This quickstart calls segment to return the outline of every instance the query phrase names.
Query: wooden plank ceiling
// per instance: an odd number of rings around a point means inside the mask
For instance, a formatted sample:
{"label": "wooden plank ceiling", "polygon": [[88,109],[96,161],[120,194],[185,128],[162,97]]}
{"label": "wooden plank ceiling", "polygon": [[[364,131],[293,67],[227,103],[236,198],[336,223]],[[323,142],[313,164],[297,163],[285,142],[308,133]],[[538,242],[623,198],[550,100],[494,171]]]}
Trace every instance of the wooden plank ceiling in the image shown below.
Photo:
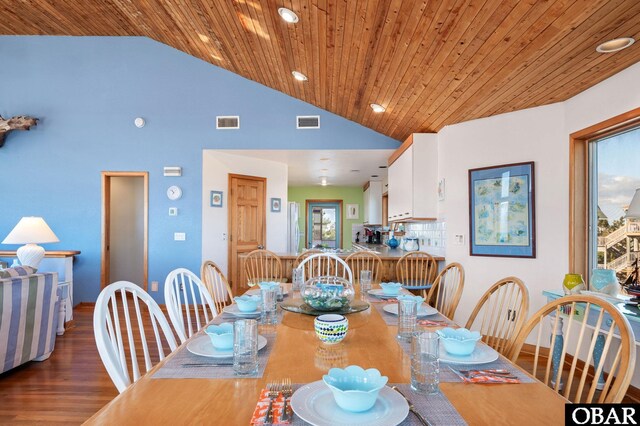
{"label": "wooden plank ceiling", "polygon": [[[412,132],[439,131],[444,125],[565,100],[640,60],[640,42],[623,51],[611,54],[596,54],[595,47],[601,42],[624,35],[640,39],[640,0],[443,0],[435,1],[377,0],[0,0],[0,34],[47,35],[147,36],[243,76],[401,140]],[[289,7],[301,18],[297,24],[286,24],[276,12],[279,6]],[[291,78],[293,69],[306,74],[310,80],[303,83]],[[384,114],[374,114],[369,103],[378,103],[388,108]]]}

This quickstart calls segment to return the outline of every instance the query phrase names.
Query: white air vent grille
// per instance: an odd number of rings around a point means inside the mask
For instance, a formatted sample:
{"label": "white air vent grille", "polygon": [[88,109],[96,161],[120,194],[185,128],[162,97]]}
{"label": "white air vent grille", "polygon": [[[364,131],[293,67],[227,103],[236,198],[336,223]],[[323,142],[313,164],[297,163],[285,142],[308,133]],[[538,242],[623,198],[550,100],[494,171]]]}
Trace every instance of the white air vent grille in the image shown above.
{"label": "white air vent grille", "polygon": [[320,116],[297,116],[297,129],[320,129]]}
{"label": "white air vent grille", "polygon": [[216,116],[216,129],[239,129],[240,127],[239,120],[239,116]]}

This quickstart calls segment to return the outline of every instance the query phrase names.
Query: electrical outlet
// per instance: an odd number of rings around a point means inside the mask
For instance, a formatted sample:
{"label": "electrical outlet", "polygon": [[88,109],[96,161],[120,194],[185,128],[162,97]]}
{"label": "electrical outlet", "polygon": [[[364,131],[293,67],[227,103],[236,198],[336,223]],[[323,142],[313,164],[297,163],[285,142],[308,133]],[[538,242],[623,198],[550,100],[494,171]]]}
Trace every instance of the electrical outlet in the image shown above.
{"label": "electrical outlet", "polygon": [[464,234],[455,234],[454,237],[454,244],[457,245],[464,245]]}
{"label": "electrical outlet", "polygon": [[152,281],[151,284],[151,291],[156,292],[158,291],[158,281]]}
{"label": "electrical outlet", "polygon": [[185,241],[186,239],[186,233],[181,232],[178,232],[174,233],[174,240],[177,241]]}

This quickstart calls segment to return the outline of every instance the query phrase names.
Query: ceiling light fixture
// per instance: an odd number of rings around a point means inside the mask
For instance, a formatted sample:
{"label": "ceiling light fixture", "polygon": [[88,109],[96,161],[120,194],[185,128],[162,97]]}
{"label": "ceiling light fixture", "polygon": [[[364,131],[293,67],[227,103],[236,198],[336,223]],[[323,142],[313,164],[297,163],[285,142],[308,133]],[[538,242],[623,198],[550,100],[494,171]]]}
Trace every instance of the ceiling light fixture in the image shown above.
{"label": "ceiling light fixture", "polygon": [[385,165],[381,165],[383,166],[379,166],[379,169],[385,169],[388,167]]}
{"label": "ceiling light fixture", "polygon": [[624,37],[622,38],[618,38],[611,40],[605,42],[597,46],[596,51],[600,53],[612,53],[626,48],[632,45],[635,41],[635,39],[628,37]]}
{"label": "ceiling light fixture", "polygon": [[296,80],[301,81],[306,81],[308,80],[307,76],[297,71],[292,71],[292,74]]}
{"label": "ceiling light fixture", "polygon": [[352,172],[357,173],[361,171],[357,169],[353,169],[349,171]]}
{"label": "ceiling light fixture", "polygon": [[380,113],[385,112],[386,109],[382,106],[378,104],[373,103],[369,105],[375,113]]}
{"label": "ceiling light fixture", "polygon": [[329,158],[325,157],[321,158],[320,157],[320,161],[329,161]]}
{"label": "ceiling light fixture", "polygon": [[325,177],[321,177],[321,186],[327,186],[327,178]]}
{"label": "ceiling light fixture", "polygon": [[288,23],[297,23],[299,20],[298,16],[291,10],[287,8],[282,7],[278,9],[278,11],[279,15],[283,18],[282,19]]}

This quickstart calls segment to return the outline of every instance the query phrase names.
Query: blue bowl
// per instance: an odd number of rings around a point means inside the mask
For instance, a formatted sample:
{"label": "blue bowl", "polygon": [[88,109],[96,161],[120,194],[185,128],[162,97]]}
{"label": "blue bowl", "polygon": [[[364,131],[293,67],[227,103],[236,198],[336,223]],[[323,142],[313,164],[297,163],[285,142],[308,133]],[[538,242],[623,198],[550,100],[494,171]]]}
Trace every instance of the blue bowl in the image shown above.
{"label": "blue bowl", "polygon": [[248,313],[256,311],[259,303],[262,297],[255,295],[244,295],[242,296],[234,297],[234,301],[235,301],[240,312]]}
{"label": "blue bowl", "polygon": [[234,340],[233,335],[233,323],[223,323],[219,325],[214,325],[208,326],[205,330],[206,334],[210,337],[212,344],[216,349],[225,350],[229,350],[233,348],[233,344]]}
{"label": "blue bowl", "polygon": [[329,370],[328,374],[323,376],[324,383],[329,387],[338,406],[346,411],[353,412],[363,412],[369,410],[374,406],[380,390],[385,386],[388,380],[387,376],[381,376],[379,370],[375,369],[369,369],[365,370],[358,366],[352,365],[343,369],[337,368],[333,368]]}
{"label": "blue bowl", "polygon": [[476,331],[471,331],[464,328],[455,329],[447,327],[436,331],[440,338],[447,353],[457,356],[465,356],[469,355],[473,352],[478,341],[482,337],[480,333]]}
{"label": "blue bowl", "polygon": [[380,283],[380,286],[383,291],[384,296],[385,295],[394,296],[399,294],[402,287],[402,283],[389,282],[387,283]]}

